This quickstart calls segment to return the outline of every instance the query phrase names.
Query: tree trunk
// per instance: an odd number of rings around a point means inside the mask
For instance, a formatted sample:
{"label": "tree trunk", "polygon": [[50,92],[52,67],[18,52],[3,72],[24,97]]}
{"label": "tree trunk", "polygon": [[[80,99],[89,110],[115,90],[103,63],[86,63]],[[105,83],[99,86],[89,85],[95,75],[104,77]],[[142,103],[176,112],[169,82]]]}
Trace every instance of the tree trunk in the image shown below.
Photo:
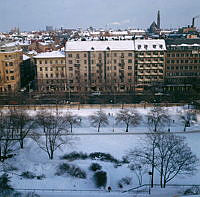
{"label": "tree trunk", "polygon": [[70,129],[72,134],[72,124],[70,124]]}
{"label": "tree trunk", "polygon": [[23,149],[24,147],[24,140],[22,139],[20,139],[20,148]]}
{"label": "tree trunk", "polygon": [[128,132],[128,129],[129,125],[127,123],[126,125],[126,132]]}
{"label": "tree trunk", "polygon": [[100,130],[100,124],[98,124],[98,133]]}
{"label": "tree trunk", "polygon": [[155,161],[155,150],[154,143],[156,142],[153,142],[153,147],[152,160],[152,169],[151,182],[151,188],[153,188],[154,182],[154,175]]}

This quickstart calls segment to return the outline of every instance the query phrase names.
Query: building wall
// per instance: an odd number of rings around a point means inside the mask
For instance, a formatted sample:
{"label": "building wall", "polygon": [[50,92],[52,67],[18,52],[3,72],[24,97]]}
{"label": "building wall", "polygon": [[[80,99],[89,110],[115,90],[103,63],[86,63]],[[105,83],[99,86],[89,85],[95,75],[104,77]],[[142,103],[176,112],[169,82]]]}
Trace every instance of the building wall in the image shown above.
{"label": "building wall", "polygon": [[41,91],[49,92],[56,91],[66,91],[66,75],[65,58],[57,58],[51,57],[53,58],[41,58],[35,59],[36,63],[37,71],[38,90]]}
{"label": "building wall", "polygon": [[20,51],[16,51],[4,50],[4,52],[1,51],[0,54],[0,92],[14,92],[19,90],[20,86],[20,65],[22,61],[23,57],[22,56],[22,52]]}
{"label": "building wall", "polygon": [[180,47],[182,46],[177,46],[169,47],[167,51],[166,58],[166,71],[165,84],[168,84],[167,89],[168,91],[172,91],[176,90],[183,91],[190,89],[192,86],[196,86],[200,85],[200,45],[199,47],[191,46],[187,45],[189,46]]}
{"label": "building wall", "polygon": [[67,75],[71,91],[77,92],[82,91],[80,92],[91,91],[97,91],[112,92],[116,91],[119,92],[123,92],[132,90],[134,83],[134,51],[113,51],[107,50],[109,51],[85,51],[67,52],[66,57],[66,64],[68,76]]}

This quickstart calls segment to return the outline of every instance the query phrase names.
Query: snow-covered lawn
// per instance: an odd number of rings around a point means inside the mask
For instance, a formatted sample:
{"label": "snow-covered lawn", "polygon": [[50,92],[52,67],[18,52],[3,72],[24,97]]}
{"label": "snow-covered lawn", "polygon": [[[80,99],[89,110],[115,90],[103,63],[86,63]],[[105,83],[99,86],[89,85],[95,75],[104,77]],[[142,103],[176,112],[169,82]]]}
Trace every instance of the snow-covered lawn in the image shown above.
{"label": "snow-covered lawn", "polygon": [[[95,190],[97,189],[94,183],[93,178],[94,172],[88,169],[91,164],[92,163],[96,162],[103,166],[102,170],[106,171],[108,175],[107,185],[111,186],[113,191],[110,193],[103,191],[98,193],[96,192],[85,192],[79,193],[75,192],[66,192],[68,193],[60,192],[37,192],[43,197],[52,197],[50,196],[62,197],[66,196],[70,193],[70,197],[91,196],[91,197],[108,196],[112,197],[119,196],[127,197],[136,195],[135,194],[125,193],[123,194],[114,190],[122,190],[121,191],[138,186],[138,181],[134,173],[128,168],[128,164],[124,164],[121,166],[117,166],[110,162],[89,159],[83,160],[76,160],[72,162],[65,160],[61,160],[60,156],[73,151],[88,153],[97,152],[109,153],[116,158],[121,160],[128,150],[137,146],[140,146],[140,139],[145,137],[145,135],[140,134],[136,135],[83,135],[75,136],[74,144],[71,146],[67,145],[63,146],[61,150],[56,151],[55,160],[49,160],[47,154],[38,147],[37,144],[30,139],[26,139],[24,150],[20,150],[19,154],[14,158],[7,161],[18,169],[14,174],[10,174],[12,177],[12,184],[15,189],[57,189],[80,190]],[[79,179],[68,176],[54,176],[58,165],[65,162],[77,165],[86,171],[87,175],[87,179]],[[96,128],[91,128],[87,117],[99,109],[83,109],[81,110],[69,110],[72,112],[82,117],[82,127],[76,128],[73,129],[73,133],[92,133],[96,132]],[[102,129],[101,132],[112,132],[114,127],[114,132],[124,132],[124,125],[115,125],[114,121],[114,117],[120,109],[104,109],[105,113],[110,114],[109,118],[110,120],[110,125]],[[185,135],[188,144],[192,149],[192,150],[200,159],[200,148],[199,144],[200,140],[200,133],[187,133],[178,135]],[[170,125],[171,131],[183,131],[183,126],[177,115],[182,108],[180,107],[174,107],[168,109],[170,115],[174,122]],[[169,183],[173,184],[200,184],[200,171],[191,177],[177,177]],[[152,196],[159,197],[166,197],[175,195],[179,189],[169,189],[170,187],[164,190],[156,189],[152,190]],[[25,179],[18,176],[20,174],[25,171],[30,171],[38,175],[44,174],[46,178],[41,180],[33,179]],[[118,181],[125,176],[131,177],[132,181],[131,184],[122,189],[118,188]],[[147,132],[146,124],[144,120],[139,127],[130,128],[130,132]],[[198,121],[191,126],[188,130],[200,130],[200,125],[199,123],[200,119],[198,115],[197,119]],[[138,112],[144,117],[150,109],[137,108]],[[144,184],[149,184],[149,175],[144,175]],[[149,196],[147,193],[145,194],[137,194],[137,196]],[[155,183],[159,183],[158,177],[156,177]]]}

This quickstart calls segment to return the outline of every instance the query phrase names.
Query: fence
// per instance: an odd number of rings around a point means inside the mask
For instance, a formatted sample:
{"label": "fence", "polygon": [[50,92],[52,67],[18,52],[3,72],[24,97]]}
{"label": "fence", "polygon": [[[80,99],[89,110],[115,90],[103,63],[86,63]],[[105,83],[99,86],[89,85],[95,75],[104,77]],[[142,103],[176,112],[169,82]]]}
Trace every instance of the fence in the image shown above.
{"label": "fence", "polygon": [[[78,109],[76,110],[83,109],[109,109],[116,108],[120,109],[127,108],[141,108],[152,107],[154,104],[145,103],[141,104],[79,104],[75,103],[77,104],[68,104],[62,105],[58,104],[38,105],[0,105],[0,109],[8,109],[12,108],[15,109],[19,108],[33,110],[52,109],[58,110],[61,109]],[[185,104],[181,103],[160,103],[159,106],[164,107],[182,106]]]}

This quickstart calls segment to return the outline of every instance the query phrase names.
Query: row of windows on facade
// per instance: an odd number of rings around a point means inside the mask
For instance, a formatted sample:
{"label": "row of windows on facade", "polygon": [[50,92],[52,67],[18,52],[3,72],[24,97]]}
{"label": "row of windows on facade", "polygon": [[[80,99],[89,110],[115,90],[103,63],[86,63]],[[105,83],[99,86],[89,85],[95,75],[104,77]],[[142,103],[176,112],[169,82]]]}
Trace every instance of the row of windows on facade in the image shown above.
{"label": "row of windows on facade", "polygon": [[36,63],[41,64],[63,64],[66,62],[63,60],[46,60],[42,61],[44,60],[40,60]]}
{"label": "row of windows on facade", "polygon": [[[117,59],[112,60],[114,61],[109,60],[111,61],[107,60],[106,63],[107,64],[108,64],[115,63],[113,64],[121,63],[125,64],[125,62],[123,58],[121,61],[117,61]],[[92,64],[101,64],[105,61],[99,60],[93,60],[92,58],[91,63]],[[76,61],[70,60],[68,60],[68,64],[74,64],[72,63],[76,64],[80,64],[81,63],[80,60],[74,60]],[[132,59],[127,59],[129,60],[126,62],[131,63],[134,61]],[[86,60],[84,60],[84,64],[88,64],[88,61]]]}
{"label": "row of windows on facade", "polygon": [[8,66],[14,66],[14,63],[12,62],[5,62],[5,64],[6,68]]}
{"label": "row of windows on facade", "polygon": [[138,80],[142,79],[143,80],[147,79],[146,80],[153,79],[157,80],[155,79],[161,79],[159,80],[163,79],[163,76],[153,76],[155,75],[151,76],[147,75],[149,76],[138,76]]}
{"label": "row of windows on facade", "polygon": [[200,52],[199,54],[185,53],[167,53],[167,57],[200,57]]}
{"label": "row of windows on facade", "polygon": [[23,56],[18,54],[15,54],[11,55],[5,55],[4,58],[7,59],[13,59],[20,58],[22,61],[23,57]]}
{"label": "row of windows on facade", "polygon": [[169,46],[171,45],[167,46],[167,50],[200,50],[200,46]]}
{"label": "row of windows on facade", "polygon": [[[81,55],[82,54],[72,54],[70,53],[66,56],[70,58],[76,57],[74,58],[79,59],[80,59]],[[104,57],[104,54],[100,53],[96,54],[94,53],[93,52],[90,56],[94,58],[96,57],[100,58]],[[112,53],[113,58],[114,57],[116,57],[121,56],[119,57],[124,58],[126,54],[124,53]],[[133,55],[133,53],[128,53],[127,55],[128,57],[132,57]],[[111,55],[109,51],[107,54],[106,52],[106,57],[110,57]],[[84,58],[87,58],[88,56],[85,52],[83,55]]]}
{"label": "row of windows on facade", "polygon": [[5,92],[11,90],[13,87],[13,89],[15,88],[10,85],[6,85],[8,86],[0,87],[0,92]]}
{"label": "row of windows on facade", "polygon": [[64,67],[58,67],[52,68],[54,67],[46,67],[42,68],[44,67],[40,67],[40,71],[51,71],[55,70],[56,71],[60,71],[58,70],[64,71]]}
{"label": "row of windows on facade", "polygon": [[54,74],[50,73],[52,74],[47,74],[47,73],[43,75],[40,75],[41,79],[42,78],[45,76],[47,78],[56,78],[54,77],[59,78],[59,77],[64,78],[65,77],[64,73],[57,74],[59,73]]}
{"label": "row of windows on facade", "polygon": [[200,72],[172,72],[174,73],[170,72],[168,72],[167,71],[166,76],[200,76]]}
{"label": "row of windows on facade", "polygon": [[[113,70],[117,70],[117,68],[122,69],[124,69],[124,66],[116,67],[118,66],[112,66],[114,67],[107,66],[106,69],[112,71]],[[100,71],[104,71],[101,69],[97,69],[97,68],[92,66],[91,69],[92,70],[96,70],[97,72]],[[69,67],[69,71],[77,70],[74,68],[74,67]],[[128,70],[132,70],[134,68],[132,66],[128,66]],[[85,67],[85,71],[86,70],[89,68]]]}
{"label": "row of windows on facade", "polygon": [[139,62],[157,62],[164,61],[164,58],[158,58],[150,59],[152,58],[145,59],[147,58],[143,59],[145,58],[141,58],[135,61],[136,63]]}
{"label": "row of windows on facade", "polygon": [[[163,49],[163,45],[160,44],[159,46],[157,45],[152,45],[153,49],[159,49],[157,48],[162,49]],[[140,50],[142,47],[142,45],[137,45],[137,48]],[[148,45],[144,45],[144,48],[147,49],[148,49]]]}
{"label": "row of windows on facade", "polygon": [[168,66],[166,67],[168,71],[169,70],[199,70],[200,69],[200,65],[196,66]]}
{"label": "row of windows on facade", "polygon": [[151,68],[164,67],[164,64],[136,64],[135,67],[138,68]]}
{"label": "row of windows on facade", "polygon": [[167,60],[167,63],[170,64],[170,63],[173,64],[178,64],[183,63],[181,64],[185,63],[189,63],[193,64],[196,63],[200,63],[200,59],[198,60],[192,60],[184,59],[186,60],[180,59],[182,60]]}
{"label": "row of windows on facade", "polygon": [[161,55],[162,57],[164,54],[164,52],[162,51],[160,52],[156,51],[152,52],[148,51],[149,52],[137,52],[135,55],[135,57],[142,56],[155,56],[153,55],[157,56]]}
{"label": "row of windows on facade", "polygon": [[163,73],[163,70],[154,70],[156,69],[152,70],[148,69],[149,70],[142,70],[138,71],[138,74],[143,73]]}

